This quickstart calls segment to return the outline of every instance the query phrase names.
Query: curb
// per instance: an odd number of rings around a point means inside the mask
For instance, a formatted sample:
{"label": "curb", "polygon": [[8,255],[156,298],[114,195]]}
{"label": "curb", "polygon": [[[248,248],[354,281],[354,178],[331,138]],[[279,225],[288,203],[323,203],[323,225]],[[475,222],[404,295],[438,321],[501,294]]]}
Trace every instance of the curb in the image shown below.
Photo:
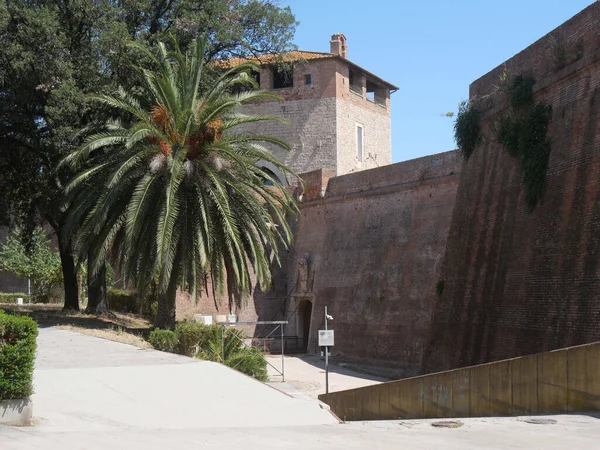
{"label": "curb", "polygon": [[33,402],[29,399],[17,399],[0,401],[0,424],[5,425],[31,425],[33,414]]}

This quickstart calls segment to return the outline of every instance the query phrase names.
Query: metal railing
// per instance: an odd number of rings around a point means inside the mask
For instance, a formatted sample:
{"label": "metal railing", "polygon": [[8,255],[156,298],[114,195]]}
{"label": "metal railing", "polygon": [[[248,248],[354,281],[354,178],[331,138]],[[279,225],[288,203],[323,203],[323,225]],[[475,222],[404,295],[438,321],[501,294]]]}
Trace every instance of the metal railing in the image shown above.
{"label": "metal railing", "polygon": [[[285,381],[285,371],[284,360],[285,340],[284,325],[288,324],[288,321],[259,321],[257,322],[230,322],[218,323],[222,328],[222,337],[221,341],[222,347],[222,352],[224,353],[224,341],[225,330],[227,327],[264,325],[269,326],[273,326],[272,330],[264,337],[256,337],[250,338],[250,344],[249,346],[245,339],[234,334],[234,336],[239,339],[244,346],[252,348],[257,348],[257,346],[252,344],[255,342],[259,344],[262,342],[263,349],[263,353],[267,355],[266,346],[269,342],[269,354],[272,354],[270,346],[275,340],[275,336],[278,330],[281,344],[281,370],[273,365],[267,360],[267,364],[273,368],[277,373],[278,375],[282,377],[281,382]],[[224,354],[222,355],[222,359],[224,359]]]}

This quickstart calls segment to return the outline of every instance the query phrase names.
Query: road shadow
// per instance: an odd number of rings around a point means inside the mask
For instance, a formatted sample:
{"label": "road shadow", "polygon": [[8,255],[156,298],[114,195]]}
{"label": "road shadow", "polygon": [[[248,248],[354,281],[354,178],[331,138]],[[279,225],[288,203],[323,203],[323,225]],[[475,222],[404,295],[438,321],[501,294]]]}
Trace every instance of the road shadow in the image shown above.
{"label": "road shadow", "polygon": [[[380,382],[385,382],[390,381],[390,378],[380,375],[382,374],[372,373],[378,368],[365,367],[340,361],[330,357],[329,362],[329,372],[361,379]],[[325,360],[319,356],[313,355],[286,355],[286,358],[297,358],[310,365],[322,370],[324,373],[325,369]],[[270,357],[275,358],[278,356],[274,354]]]}

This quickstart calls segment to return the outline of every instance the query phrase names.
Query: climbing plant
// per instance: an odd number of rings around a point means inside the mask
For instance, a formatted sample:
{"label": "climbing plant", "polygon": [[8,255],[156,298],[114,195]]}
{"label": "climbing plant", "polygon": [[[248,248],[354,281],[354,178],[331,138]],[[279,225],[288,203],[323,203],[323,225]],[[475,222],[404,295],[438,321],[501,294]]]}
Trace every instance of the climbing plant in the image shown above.
{"label": "climbing plant", "polygon": [[459,110],[454,125],[454,134],[457,145],[460,150],[463,157],[468,160],[475,149],[479,144],[481,140],[480,118],[481,114],[479,107],[473,102],[462,101],[459,106]]}
{"label": "climbing plant", "polygon": [[499,143],[503,145],[511,157],[519,159],[522,173],[525,192],[525,200],[529,209],[533,210],[541,199],[545,185],[551,147],[547,137],[547,133],[552,114],[551,106],[535,103],[533,97],[533,86],[535,82],[532,78],[519,75],[514,78],[507,90],[511,108],[496,124],[496,137]]}
{"label": "climbing plant", "polygon": [[[547,135],[548,128],[552,117],[552,106],[534,103],[533,88],[535,82],[534,78],[517,75],[512,80],[502,83],[510,104],[510,109],[494,125],[495,140],[503,146],[510,156],[519,160],[522,173],[525,193],[525,201],[529,209],[533,210],[541,199],[545,186],[551,148]],[[470,103],[464,102],[460,104],[454,127],[455,140],[464,158],[468,160],[475,149],[486,136],[482,134],[480,121],[481,117],[481,110],[477,101],[471,101]]]}
{"label": "climbing plant", "polygon": [[436,284],[435,288],[437,296],[442,296],[445,286],[445,281],[442,279],[440,279]]}

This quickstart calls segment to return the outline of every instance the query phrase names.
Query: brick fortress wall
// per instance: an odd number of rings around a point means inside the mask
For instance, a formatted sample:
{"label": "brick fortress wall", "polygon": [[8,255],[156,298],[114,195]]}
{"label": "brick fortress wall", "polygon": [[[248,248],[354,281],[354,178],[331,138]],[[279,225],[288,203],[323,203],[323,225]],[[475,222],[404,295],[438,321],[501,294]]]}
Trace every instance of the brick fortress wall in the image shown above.
{"label": "brick fortress wall", "polygon": [[[343,360],[377,364],[382,363],[395,368],[399,376],[417,375],[426,342],[433,306],[431,294],[434,288],[445,245],[457,189],[460,164],[459,152],[448,152],[366,171],[332,178],[320,171],[303,175],[308,187],[297,225],[293,254],[288,262],[287,286],[293,291],[307,291],[306,299],[312,302],[312,319],[310,325],[308,352],[317,352],[317,330],[324,326],[324,305],[335,319],[330,325],[336,331],[336,343],[332,353]],[[289,298],[287,309],[289,334],[302,333],[301,314],[293,314],[304,297],[298,296]],[[303,287],[296,261],[307,257],[308,265],[307,287]],[[327,190],[320,187],[321,180]]]}
{"label": "brick fortress wall", "polygon": [[579,14],[502,65],[473,83],[470,90],[471,98],[491,95],[494,106],[484,114],[481,126],[484,131],[509,107],[495,89],[502,73],[530,75],[537,81],[534,87],[535,101],[553,106],[553,115],[548,134],[552,146],[545,192],[541,204],[531,213],[524,204],[522,178],[518,165],[498,143],[489,142],[477,148],[463,168],[441,275],[445,285],[444,292],[436,302],[436,310],[432,324],[429,351],[423,366],[424,373],[525,355],[600,340],[600,86],[600,3],[594,3]]}

